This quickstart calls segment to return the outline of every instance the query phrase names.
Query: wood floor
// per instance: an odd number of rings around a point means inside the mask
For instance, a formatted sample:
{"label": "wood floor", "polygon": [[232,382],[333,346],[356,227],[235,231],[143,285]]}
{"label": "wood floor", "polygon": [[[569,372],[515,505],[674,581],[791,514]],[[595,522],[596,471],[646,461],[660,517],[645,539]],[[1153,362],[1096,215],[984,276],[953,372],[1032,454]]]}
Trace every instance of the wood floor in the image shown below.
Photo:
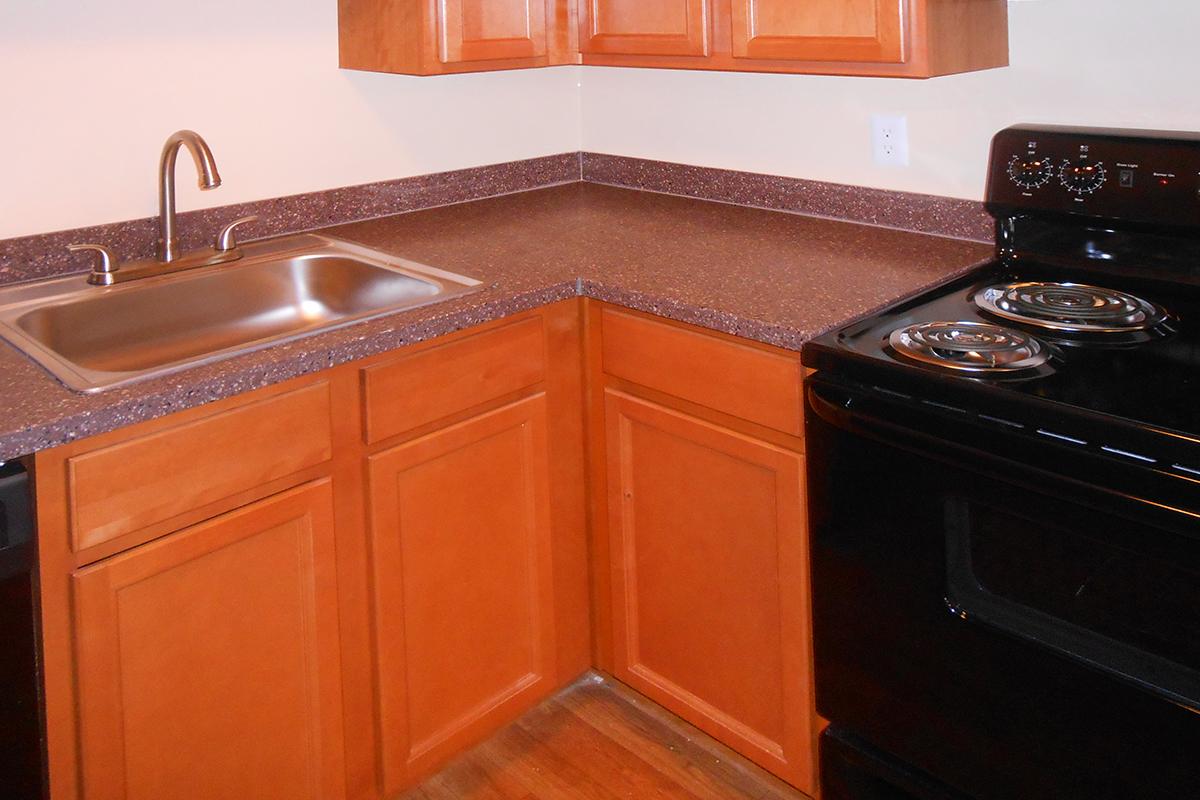
{"label": "wood floor", "polygon": [[614,681],[591,674],[533,710],[473,750],[461,756],[437,774],[400,796],[405,800],[606,800],[612,798],[647,800],[739,800],[808,800],[805,796],[655,704]]}

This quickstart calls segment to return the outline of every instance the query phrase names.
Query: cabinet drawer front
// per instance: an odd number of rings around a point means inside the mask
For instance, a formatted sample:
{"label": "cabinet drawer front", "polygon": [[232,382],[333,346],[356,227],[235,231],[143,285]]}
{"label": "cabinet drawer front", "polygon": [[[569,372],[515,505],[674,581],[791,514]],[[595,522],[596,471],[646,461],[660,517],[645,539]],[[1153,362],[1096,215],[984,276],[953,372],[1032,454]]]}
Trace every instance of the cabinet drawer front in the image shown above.
{"label": "cabinet drawer front", "polygon": [[708,56],[710,51],[710,0],[589,0],[580,8],[584,23],[582,50],[583,54],[694,56]]}
{"label": "cabinet drawer front", "polygon": [[779,355],[698,332],[604,308],[602,316],[602,362],[605,373],[759,424],[796,436],[802,435],[802,370],[798,354],[794,357]]}
{"label": "cabinet drawer front", "polygon": [[332,455],[331,401],[329,385],[323,382],[69,458],[68,462],[69,500],[73,550],[78,552],[218,500],[329,460]]}
{"label": "cabinet drawer front", "polygon": [[374,443],[473,407],[542,381],[545,374],[544,342],[541,317],[537,317],[510,324],[497,329],[364,369],[366,443]]}
{"label": "cabinet drawer front", "polygon": [[734,0],[732,7],[733,55],[738,58],[791,60],[900,63],[904,61],[904,35],[908,0],[818,0],[814,2],[797,3],[790,0]]}

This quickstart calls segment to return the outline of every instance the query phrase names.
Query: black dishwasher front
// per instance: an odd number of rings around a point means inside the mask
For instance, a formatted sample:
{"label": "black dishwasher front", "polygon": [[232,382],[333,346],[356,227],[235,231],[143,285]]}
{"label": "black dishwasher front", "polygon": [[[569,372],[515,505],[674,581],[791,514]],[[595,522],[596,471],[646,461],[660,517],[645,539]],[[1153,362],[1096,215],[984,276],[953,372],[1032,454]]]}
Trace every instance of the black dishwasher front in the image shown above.
{"label": "black dishwasher front", "polygon": [[0,465],[0,785],[7,800],[38,800],[43,797],[43,741],[40,714],[35,598],[33,517],[27,472],[17,461]]}

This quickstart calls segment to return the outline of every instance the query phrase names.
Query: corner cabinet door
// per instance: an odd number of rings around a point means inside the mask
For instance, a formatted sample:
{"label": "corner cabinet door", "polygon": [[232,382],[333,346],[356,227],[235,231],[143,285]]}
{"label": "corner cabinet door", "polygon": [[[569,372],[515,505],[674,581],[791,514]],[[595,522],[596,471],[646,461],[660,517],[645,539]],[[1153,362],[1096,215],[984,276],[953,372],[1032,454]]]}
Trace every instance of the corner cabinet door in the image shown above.
{"label": "corner cabinet door", "polygon": [[900,63],[905,60],[909,0],[744,0],[732,0],[732,44],[734,58],[784,60]]}
{"label": "corner cabinet door", "polygon": [[465,62],[541,57],[547,55],[547,33],[545,0],[436,0],[439,59],[446,64]]}
{"label": "corner cabinet door", "polygon": [[329,481],[320,481],[277,495],[142,546],[81,570],[74,577],[83,796],[91,800],[160,800],[168,798],[215,800],[341,798],[345,791],[332,493]]}
{"label": "corner cabinet door", "polygon": [[553,688],[555,668],[546,400],[539,394],[390,449],[369,458],[374,604],[384,795],[392,796],[422,774],[521,713]]}
{"label": "corner cabinet door", "polygon": [[646,401],[608,389],[606,407],[610,542],[613,576],[614,655],[617,677],[806,792],[814,792],[813,707],[808,579],[802,455]]}
{"label": "corner cabinet door", "polygon": [[629,55],[706,56],[710,53],[711,0],[583,0],[580,6],[582,25],[582,50],[584,54]]}

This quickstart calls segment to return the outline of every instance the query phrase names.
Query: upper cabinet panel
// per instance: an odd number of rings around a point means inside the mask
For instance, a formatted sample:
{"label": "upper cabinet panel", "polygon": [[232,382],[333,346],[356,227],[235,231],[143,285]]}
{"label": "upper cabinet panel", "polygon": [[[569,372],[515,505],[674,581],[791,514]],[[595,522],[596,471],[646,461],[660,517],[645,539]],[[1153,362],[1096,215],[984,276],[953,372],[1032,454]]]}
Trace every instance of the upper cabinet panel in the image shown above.
{"label": "upper cabinet panel", "polygon": [[732,0],[732,53],[735,58],[811,61],[834,61],[899,63],[905,60],[905,18],[908,0],[779,0]]}
{"label": "upper cabinet panel", "polygon": [[547,55],[545,8],[544,0],[441,0],[437,6],[440,60],[444,63],[451,63],[519,58],[534,58]]}
{"label": "upper cabinet panel", "polygon": [[609,66],[924,78],[1008,65],[1007,0],[338,0],[341,67],[423,75],[536,67],[572,63]]}
{"label": "upper cabinet panel", "polygon": [[583,26],[582,49],[584,53],[608,54],[687,56],[707,56],[710,51],[710,0],[583,0],[579,6]]}

